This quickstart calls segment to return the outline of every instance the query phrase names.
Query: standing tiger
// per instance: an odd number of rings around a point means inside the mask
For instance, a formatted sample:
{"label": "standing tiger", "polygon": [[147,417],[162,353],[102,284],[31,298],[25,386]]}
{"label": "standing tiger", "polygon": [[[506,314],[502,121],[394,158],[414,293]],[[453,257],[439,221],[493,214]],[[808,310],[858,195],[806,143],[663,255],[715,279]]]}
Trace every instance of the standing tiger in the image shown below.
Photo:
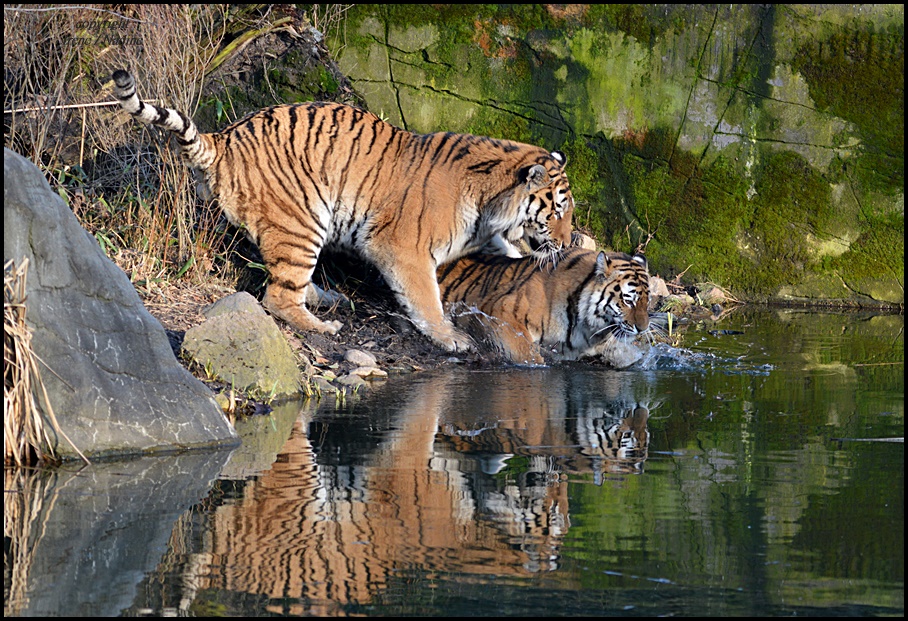
{"label": "standing tiger", "polygon": [[522,238],[539,258],[552,258],[570,242],[573,199],[565,172],[565,155],[521,143],[457,133],[416,134],[397,128],[360,108],[323,102],[276,106],[258,111],[216,133],[200,133],[191,119],[177,111],[144,103],[138,98],[134,78],[122,69],[113,74],[115,95],[123,109],[139,121],[166,129],[176,136],[187,164],[200,173],[203,182],[233,225],[243,226],[259,248],[270,275],[262,305],[296,329],[336,333],[342,324],[316,318],[304,305],[319,255],[327,245],[352,252],[376,265],[411,320],[425,334],[448,351],[469,349],[470,338],[456,330],[443,313],[435,268],[492,243],[512,253]]}
{"label": "standing tiger", "polygon": [[602,353],[616,339],[630,337],[649,330],[649,276],[644,256],[599,252],[572,246],[555,265],[539,265],[532,256],[517,259],[499,256],[471,255],[438,269],[438,279],[445,310],[480,340],[488,341],[507,359],[514,363],[544,364],[543,353],[555,360],[573,360]]}

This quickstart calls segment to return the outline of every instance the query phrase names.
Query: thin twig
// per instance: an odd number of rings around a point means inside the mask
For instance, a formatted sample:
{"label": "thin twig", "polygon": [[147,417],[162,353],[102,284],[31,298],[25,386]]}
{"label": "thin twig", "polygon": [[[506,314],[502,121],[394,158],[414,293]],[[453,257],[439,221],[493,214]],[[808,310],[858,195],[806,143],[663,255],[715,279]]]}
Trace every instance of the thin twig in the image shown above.
{"label": "thin twig", "polygon": [[[99,102],[79,104],[73,104],[54,106],[46,106],[27,108],[21,108],[10,110],[4,110],[4,114],[8,114],[41,111],[51,111],[69,109],[90,108],[114,106],[120,105],[118,101],[112,101],[110,102]],[[150,103],[158,103],[159,100],[143,100],[143,102]]]}
{"label": "thin twig", "polygon": [[897,365],[903,365],[905,361],[895,361],[893,362],[866,363],[859,363],[851,365],[856,367],[873,366]]}
{"label": "thin twig", "polygon": [[68,10],[87,10],[107,13],[128,21],[139,23],[146,23],[145,20],[131,18],[116,12],[105,9],[89,6],[80,6],[59,6],[48,8],[20,8],[4,7],[4,11],[21,12],[42,12]]}

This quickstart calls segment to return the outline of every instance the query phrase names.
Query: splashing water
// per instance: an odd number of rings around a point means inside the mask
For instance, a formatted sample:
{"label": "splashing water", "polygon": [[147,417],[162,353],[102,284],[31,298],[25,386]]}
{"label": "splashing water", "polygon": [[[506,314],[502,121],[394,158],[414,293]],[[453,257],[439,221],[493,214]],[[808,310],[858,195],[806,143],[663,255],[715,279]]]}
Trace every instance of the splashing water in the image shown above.
{"label": "splashing water", "polygon": [[697,371],[714,370],[732,374],[768,375],[775,367],[770,364],[757,364],[747,360],[743,357],[721,357],[709,352],[696,352],[688,349],[675,347],[665,343],[656,343],[646,349],[641,359],[633,367],[643,370],[656,370]]}

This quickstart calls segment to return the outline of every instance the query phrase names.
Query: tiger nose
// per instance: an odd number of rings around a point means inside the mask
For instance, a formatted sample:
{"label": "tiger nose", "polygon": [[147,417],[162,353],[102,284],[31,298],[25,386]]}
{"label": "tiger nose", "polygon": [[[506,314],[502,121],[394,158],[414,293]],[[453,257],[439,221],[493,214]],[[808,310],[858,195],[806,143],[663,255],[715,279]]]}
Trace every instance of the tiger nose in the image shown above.
{"label": "tiger nose", "polygon": [[569,209],[557,223],[556,225],[558,241],[561,243],[561,247],[570,247],[572,240],[572,213],[573,209]]}

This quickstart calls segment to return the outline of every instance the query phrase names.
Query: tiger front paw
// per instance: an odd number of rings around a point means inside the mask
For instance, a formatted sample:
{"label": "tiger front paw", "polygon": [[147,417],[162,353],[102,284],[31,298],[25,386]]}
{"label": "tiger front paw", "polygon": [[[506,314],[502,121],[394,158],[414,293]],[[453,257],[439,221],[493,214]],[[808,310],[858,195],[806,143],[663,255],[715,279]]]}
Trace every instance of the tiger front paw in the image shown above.
{"label": "tiger front paw", "polygon": [[445,335],[440,335],[432,338],[449,353],[460,353],[469,351],[474,349],[474,343],[470,337],[453,329],[451,332]]}
{"label": "tiger front paw", "polygon": [[319,332],[334,335],[342,328],[343,324],[342,322],[335,320],[330,321],[322,321],[320,326],[316,328]]}

